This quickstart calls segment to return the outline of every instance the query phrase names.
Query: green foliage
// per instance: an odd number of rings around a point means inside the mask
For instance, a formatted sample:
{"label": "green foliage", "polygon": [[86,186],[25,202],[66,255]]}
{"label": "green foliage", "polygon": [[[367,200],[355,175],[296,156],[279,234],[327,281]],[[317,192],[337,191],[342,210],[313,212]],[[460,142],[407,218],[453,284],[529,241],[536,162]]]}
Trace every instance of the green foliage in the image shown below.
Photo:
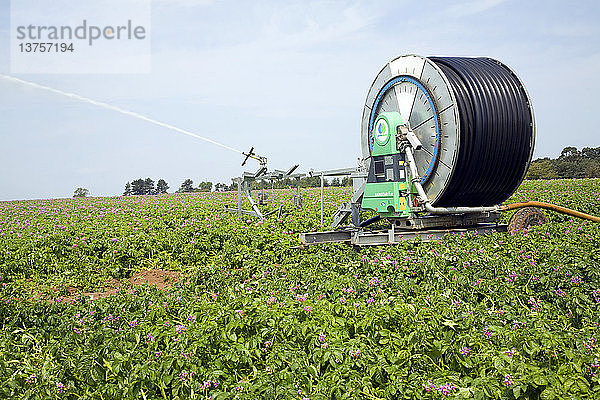
{"label": "green foliage", "polygon": [[144,179],[140,178],[131,182],[132,183],[127,182],[125,186],[125,190],[122,196],[137,195],[147,195],[166,194],[169,187],[166,181],[160,178],[155,187],[154,179],[148,178]]}
{"label": "green foliage", "polygon": [[75,189],[73,197],[77,197],[84,198],[88,196],[89,192],[89,190],[84,188],[80,188],[82,187]]}
{"label": "green foliage", "polygon": [[544,180],[553,179],[557,179],[558,175],[551,160],[547,158],[535,160],[531,163],[526,175],[526,179],[532,179],[530,180],[541,179],[546,179]]}
{"label": "green foliage", "polygon": [[[268,191],[273,207],[283,206],[283,215],[262,222],[223,212],[224,205],[236,202],[236,193],[198,193],[161,196],[47,200],[0,203],[0,398],[139,399],[412,399],[437,399],[446,396],[457,399],[533,399],[598,398],[600,394],[600,327],[600,226],[549,213],[551,223],[514,235],[499,233],[487,236],[448,236],[437,242],[405,242],[399,245],[355,250],[339,243],[296,250],[297,233],[319,229],[318,189],[303,189],[304,210],[296,210],[291,199],[296,191]],[[526,181],[508,202],[533,199],[551,202],[600,215],[600,180]],[[89,289],[106,280],[127,278],[142,267],[181,270],[184,278],[167,291],[145,286],[133,288],[124,279],[117,295],[91,300],[83,295],[67,297],[67,286]],[[327,217],[350,195],[350,188],[327,188],[325,202]]]}
{"label": "green foliage", "polygon": [[545,179],[568,178],[595,178],[600,177],[600,147],[594,148],[584,148],[580,151],[576,148],[571,146],[563,149],[560,156],[556,159],[545,158],[534,160],[531,164],[527,172],[526,179]]}
{"label": "green foliage", "polygon": [[204,182],[204,181],[199,184],[198,191],[203,192],[211,192],[212,190],[213,185],[212,182]]}
{"label": "green foliage", "polygon": [[164,179],[159,179],[157,183],[156,189],[156,193],[159,194],[166,194],[169,187],[167,183]]}
{"label": "green foliage", "polygon": [[185,193],[194,192],[195,190],[193,186],[193,181],[190,179],[186,179],[181,185],[179,189],[178,188],[177,193]]}

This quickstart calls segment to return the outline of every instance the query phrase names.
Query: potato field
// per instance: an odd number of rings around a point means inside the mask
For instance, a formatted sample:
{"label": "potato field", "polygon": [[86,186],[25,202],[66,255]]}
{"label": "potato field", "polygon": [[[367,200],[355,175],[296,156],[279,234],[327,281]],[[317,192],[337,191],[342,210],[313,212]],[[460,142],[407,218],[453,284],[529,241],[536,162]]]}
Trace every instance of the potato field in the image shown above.
{"label": "potato field", "polygon": [[[294,190],[269,190],[269,208],[283,207],[263,222],[223,211],[225,206],[236,204],[235,192],[0,202],[0,399],[406,399],[600,399],[600,225],[545,211],[550,223],[515,234],[449,235],[442,240],[355,249],[340,243],[298,249],[298,233],[320,230],[319,189],[303,189],[303,209],[294,208]],[[600,216],[600,179],[579,180],[525,181],[507,203],[528,200],[546,201]],[[351,188],[326,188],[325,217],[328,222],[335,208],[351,196]],[[171,272],[161,285],[138,283],[131,278],[145,271]]]}

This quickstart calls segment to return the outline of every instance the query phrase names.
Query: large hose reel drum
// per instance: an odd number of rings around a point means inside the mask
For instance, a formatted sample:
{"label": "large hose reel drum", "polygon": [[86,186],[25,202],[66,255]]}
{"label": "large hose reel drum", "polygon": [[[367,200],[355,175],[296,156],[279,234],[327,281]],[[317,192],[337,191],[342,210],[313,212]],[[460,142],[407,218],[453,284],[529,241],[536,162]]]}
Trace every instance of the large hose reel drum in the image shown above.
{"label": "large hose reel drum", "polygon": [[533,153],[535,137],[535,124],[532,106],[524,85],[513,71],[505,65],[491,58],[427,57],[408,55],[396,58],[383,67],[375,79],[368,93],[362,116],[361,139],[363,158],[368,161],[373,147],[373,124],[381,112],[398,112],[422,143],[422,148],[414,151],[416,164],[423,188],[434,206],[443,207],[466,206],[489,206],[499,204],[512,195],[524,178]]}

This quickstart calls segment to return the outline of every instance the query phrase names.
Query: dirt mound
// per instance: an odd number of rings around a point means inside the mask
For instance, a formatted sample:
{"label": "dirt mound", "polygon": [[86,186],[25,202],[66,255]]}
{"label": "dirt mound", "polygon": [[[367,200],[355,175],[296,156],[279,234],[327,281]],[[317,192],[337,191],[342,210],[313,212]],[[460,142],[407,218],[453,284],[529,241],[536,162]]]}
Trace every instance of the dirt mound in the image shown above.
{"label": "dirt mound", "polygon": [[[149,270],[143,269],[128,279],[129,282],[134,286],[146,284],[153,286],[160,290],[167,289],[180,279],[182,273],[175,271],[168,271],[156,269]],[[97,288],[97,290],[92,292],[87,292],[81,293],[86,297],[93,299],[93,300],[110,296],[117,294],[121,287],[121,282],[113,279],[107,282],[101,287]],[[64,298],[65,302],[75,298],[80,289],[76,287],[69,286],[67,289],[69,295]]]}
{"label": "dirt mound", "polygon": [[167,271],[155,269],[151,270],[145,270],[145,269],[132,276],[129,280],[133,285],[140,285],[144,284],[155,285],[158,289],[162,289],[170,287],[174,283],[181,277],[181,273],[176,271]]}

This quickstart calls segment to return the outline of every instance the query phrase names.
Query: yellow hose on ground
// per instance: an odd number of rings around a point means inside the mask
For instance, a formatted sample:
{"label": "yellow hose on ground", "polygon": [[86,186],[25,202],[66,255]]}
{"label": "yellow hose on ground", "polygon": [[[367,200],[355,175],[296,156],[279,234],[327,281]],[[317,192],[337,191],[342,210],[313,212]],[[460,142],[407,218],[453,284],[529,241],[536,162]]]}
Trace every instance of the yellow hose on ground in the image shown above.
{"label": "yellow hose on ground", "polygon": [[499,210],[504,211],[528,207],[534,207],[546,209],[560,213],[573,216],[584,219],[589,220],[596,222],[600,222],[600,217],[594,216],[560,206],[548,203],[535,201],[530,201],[526,202],[514,203],[510,204],[501,206]]}

